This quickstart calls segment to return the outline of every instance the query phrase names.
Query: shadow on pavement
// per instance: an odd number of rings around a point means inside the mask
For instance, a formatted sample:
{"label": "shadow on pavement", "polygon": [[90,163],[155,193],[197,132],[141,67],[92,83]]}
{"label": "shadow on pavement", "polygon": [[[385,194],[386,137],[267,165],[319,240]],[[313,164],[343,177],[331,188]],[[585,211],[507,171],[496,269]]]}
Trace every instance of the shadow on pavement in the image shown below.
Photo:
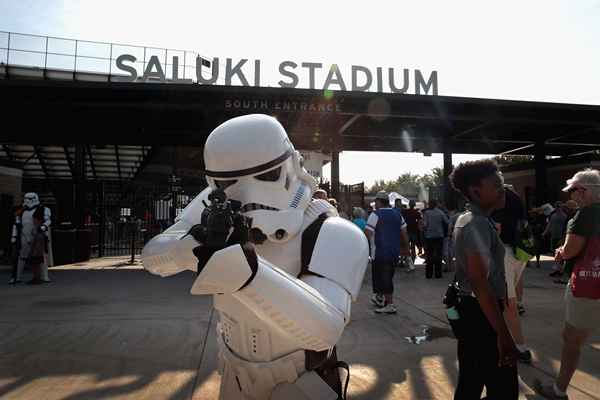
{"label": "shadow on pavement", "polygon": [[[81,399],[108,398],[189,399],[200,400],[217,398],[219,378],[216,372],[216,349],[210,297],[190,296],[189,291],[195,277],[191,271],[168,278],[155,277],[143,270],[125,268],[87,269],[83,266],[79,269],[51,270],[53,284],[37,286],[0,286],[0,397],[10,399]],[[456,344],[448,328],[441,299],[451,274],[440,280],[425,280],[423,268],[418,266],[416,273],[406,274],[401,269],[395,276],[395,297],[398,313],[394,315],[376,315],[369,303],[371,274],[367,274],[358,302],[353,304],[351,322],[347,327],[338,347],[339,358],[351,364],[349,398],[356,400],[377,399],[451,399],[457,379]],[[546,380],[555,374],[560,358],[563,316],[562,287],[553,284],[546,269],[527,268],[526,272],[525,301],[527,312],[523,319],[525,335],[534,353],[534,366],[520,366],[521,398],[536,399],[530,387],[534,378]],[[595,334],[585,348],[580,367],[569,390],[571,399],[597,399],[600,385],[599,335]],[[0,271],[0,280],[8,281],[8,271]]]}

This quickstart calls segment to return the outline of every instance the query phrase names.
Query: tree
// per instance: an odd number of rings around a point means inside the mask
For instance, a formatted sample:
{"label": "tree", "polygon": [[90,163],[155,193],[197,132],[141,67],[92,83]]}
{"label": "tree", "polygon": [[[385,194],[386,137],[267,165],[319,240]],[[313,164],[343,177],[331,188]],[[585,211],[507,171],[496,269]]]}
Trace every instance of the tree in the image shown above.
{"label": "tree", "polygon": [[431,172],[420,177],[419,183],[422,183],[426,187],[436,187],[444,185],[444,180],[443,169],[439,167],[434,167]]}
{"label": "tree", "polygon": [[371,193],[375,193],[379,191],[383,190],[387,192],[397,192],[399,193],[406,189],[406,187],[417,187],[421,178],[419,175],[408,173],[404,173],[394,180],[387,181],[383,180],[376,180],[375,182],[367,191]]}
{"label": "tree", "polygon": [[372,186],[366,192],[373,193],[383,190],[387,192],[394,192],[401,193],[409,189],[412,191],[416,191],[421,184],[426,187],[435,187],[443,185],[443,168],[435,167],[429,174],[421,175],[409,173],[405,173],[399,176],[397,179],[388,181],[382,180],[376,180]]}

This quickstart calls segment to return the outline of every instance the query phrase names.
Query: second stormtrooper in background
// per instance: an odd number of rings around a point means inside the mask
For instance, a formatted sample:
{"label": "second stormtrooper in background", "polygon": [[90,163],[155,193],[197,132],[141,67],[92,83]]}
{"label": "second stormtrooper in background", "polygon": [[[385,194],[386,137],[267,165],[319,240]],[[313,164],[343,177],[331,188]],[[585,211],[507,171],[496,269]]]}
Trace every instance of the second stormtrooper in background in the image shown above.
{"label": "second stormtrooper in background", "polygon": [[252,219],[252,228],[263,239],[250,243],[230,244],[212,254],[205,265],[198,265],[199,274],[191,290],[193,294],[214,294],[214,306],[219,314],[217,334],[221,375],[220,399],[336,399],[345,397],[338,370],[335,347],[350,319],[351,303],[358,295],[368,261],[368,246],[365,236],[354,224],[339,217],[333,207],[325,201],[311,199],[317,184],[302,167],[300,155],[293,147],[284,129],[276,119],[265,115],[249,115],[231,119],[215,129],[207,140],[204,152],[208,187],[187,207],[177,223],[146,245],[142,256],[144,268],[163,277],[185,269],[196,270],[196,261],[191,251],[199,244],[190,236],[185,236],[192,226],[199,224],[208,194],[216,189],[224,189],[228,198],[241,202],[241,212]]}

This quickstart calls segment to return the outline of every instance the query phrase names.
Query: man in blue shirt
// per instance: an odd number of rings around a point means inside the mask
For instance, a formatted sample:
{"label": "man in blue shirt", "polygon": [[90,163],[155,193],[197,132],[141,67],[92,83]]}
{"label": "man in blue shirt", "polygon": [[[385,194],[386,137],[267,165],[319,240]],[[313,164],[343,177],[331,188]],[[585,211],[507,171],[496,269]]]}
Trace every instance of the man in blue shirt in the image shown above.
{"label": "man in blue shirt", "polygon": [[396,313],[396,308],[393,302],[393,276],[400,255],[409,255],[408,240],[405,221],[400,213],[390,207],[388,193],[381,191],[376,194],[375,203],[376,210],[369,216],[365,232],[371,241],[374,236],[374,246],[372,246],[372,269],[373,289],[374,293],[371,300],[377,307],[374,312],[381,313]]}

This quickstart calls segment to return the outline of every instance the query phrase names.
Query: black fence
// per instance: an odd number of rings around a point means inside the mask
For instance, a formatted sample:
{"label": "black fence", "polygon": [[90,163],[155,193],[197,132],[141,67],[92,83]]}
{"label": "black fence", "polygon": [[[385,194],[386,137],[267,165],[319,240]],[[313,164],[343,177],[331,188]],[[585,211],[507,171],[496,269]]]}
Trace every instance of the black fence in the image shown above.
{"label": "black fence", "polygon": [[[344,212],[348,215],[352,215],[352,207],[366,207],[365,202],[365,191],[364,182],[351,185],[339,185],[339,194],[337,199],[338,203],[338,209]],[[328,182],[319,185],[319,188],[326,190],[328,194],[331,193],[331,188]]]}
{"label": "black fence", "polygon": [[[93,257],[116,256],[130,256],[132,263],[136,255],[140,254],[143,247],[151,238],[160,233],[173,224],[176,217],[200,191],[201,187],[189,189],[177,186],[175,192],[172,185],[145,185],[129,183],[97,182],[85,182],[85,202],[82,210],[75,210],[71,201],[73,188],[55,188],[52,192],[56,202],[48,204],[53,214],[52,237],[54,264],[61,265],[85,261]],[[78,229],[72,221],[78,220],[73,215],[83,212],[83,227]]]}
{"label": "black fence", "polygon": [[197,193],[189,194],[171,191],[169,186],[143,186],[137,185],[124,192],[119,192],[103,184],[97,194],[96,205],[91,213],[85,217],[85,227],[89,230],[91,255],[100,257],[105,256],[139,255],[145,243],[174,223],[176,217]]}

